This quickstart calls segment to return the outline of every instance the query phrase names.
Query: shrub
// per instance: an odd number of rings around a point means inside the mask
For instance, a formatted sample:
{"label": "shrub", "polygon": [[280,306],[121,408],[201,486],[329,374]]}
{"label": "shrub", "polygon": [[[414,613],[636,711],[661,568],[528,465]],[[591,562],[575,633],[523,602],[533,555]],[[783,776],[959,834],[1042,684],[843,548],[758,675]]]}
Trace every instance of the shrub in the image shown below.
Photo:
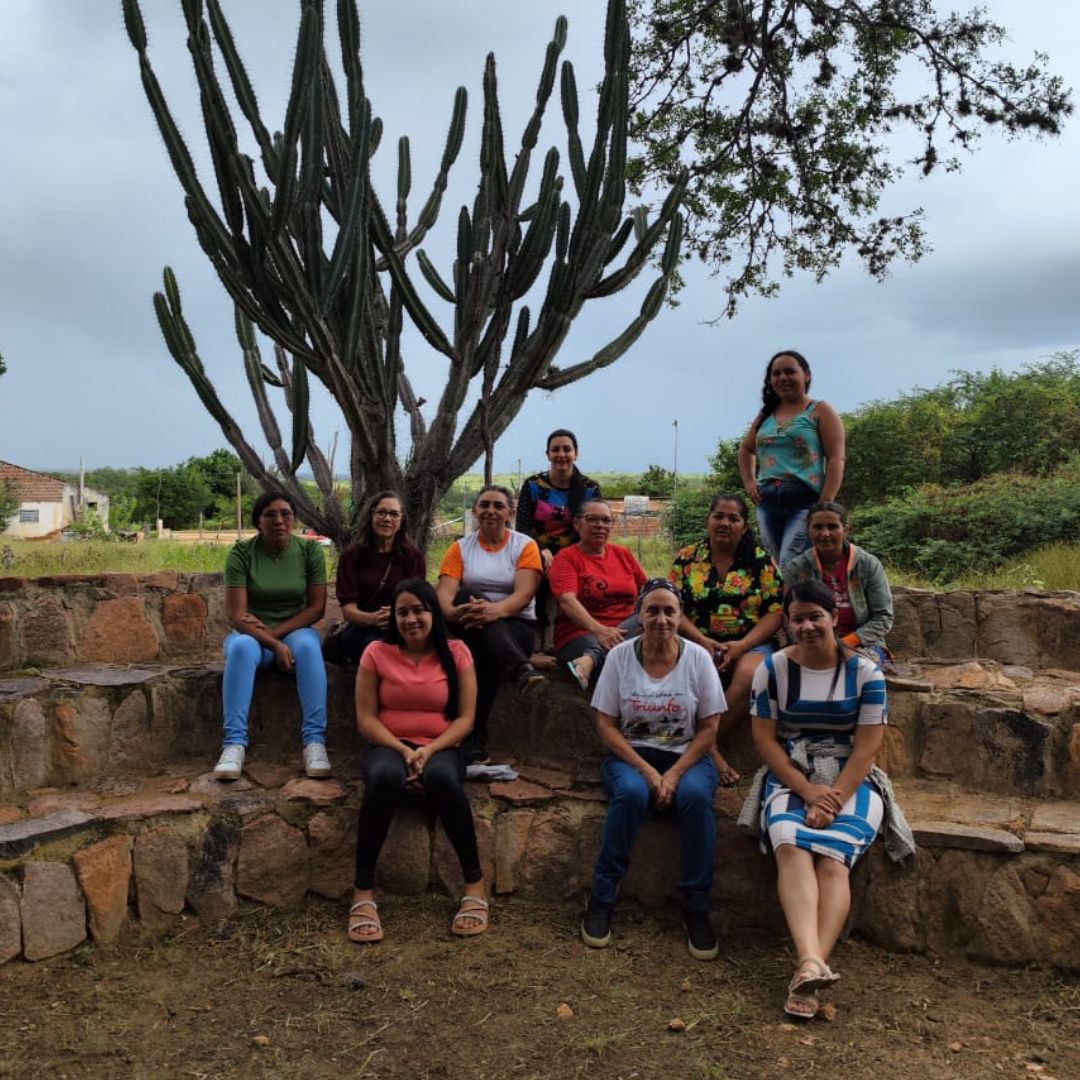
{"label": "shrub", "polygon": [[941,585],[969,573],[983,573],[996,568],[1024,552],[1054,542],[1075,540],[1080,522],[1080,457],[1073,460],[1045,478],[1002,472],[962,487],[921,486],[877,505],[859,507],[853,516],[858,542],[887,563],[916,572]]}

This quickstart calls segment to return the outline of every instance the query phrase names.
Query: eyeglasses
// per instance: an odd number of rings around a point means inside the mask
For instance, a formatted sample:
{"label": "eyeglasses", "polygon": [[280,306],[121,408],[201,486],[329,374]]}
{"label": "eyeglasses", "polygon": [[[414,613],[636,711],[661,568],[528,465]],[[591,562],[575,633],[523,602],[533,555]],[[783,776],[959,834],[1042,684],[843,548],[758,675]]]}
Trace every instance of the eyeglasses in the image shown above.
{"label": "eyeglasses", "polygon": [[382,508],[375,508],[372,513],[374,517],[380,518],[397,519],[401,518],[402,514],[401,511]]}
{"label": "eyeglasses", "polygon": [[613,518],[609,516],[586,514],[583,519],[588,525],[606,527],[610,528],[613,524]]}
{"label": "eyeglasses", "polygon": [[262,518],[270,520],[280,519],[286,521],[290,520],[295,516],[291,510],[264,510],[261,515]]}

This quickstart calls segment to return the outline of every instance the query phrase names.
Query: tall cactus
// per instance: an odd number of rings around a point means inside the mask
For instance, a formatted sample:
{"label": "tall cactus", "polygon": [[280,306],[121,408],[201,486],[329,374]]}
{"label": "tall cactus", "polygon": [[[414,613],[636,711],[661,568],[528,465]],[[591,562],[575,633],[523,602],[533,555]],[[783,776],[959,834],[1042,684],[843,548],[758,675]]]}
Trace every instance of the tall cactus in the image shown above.
{"label": "tall cactus", "polygon": [[[337,0],[337,30],[346,89],[340,96],[326,54],[323,0],[303,0],[291,89],[282,130],[271,135],[218,0],[182,0],[216,186],[216,198],[200,178],[150,64],[146,31],[138,0],[122,0],[126,31],[139,57],[143,86],[181,187],[196,236],[235,305],[236,334],[273,466],[265,464],[217,396],[182,311],[179,287],[170,269],[153,302],[166,344],[249,471],[265,484],[282,484],[296,500],[303,519],[341,544],[349,528],[326,459],[317,447],[308,415],[308,376],[322,383],[337,403],[350,433],[353,506],[372,490],[389,486],[404,492],[414,527],[425,538],[437,500],[482,454],[490,472],[493,447],[533,389],[556,390],[616,361],[634,343],[661,308],[679,258],[685,176],[679,176],[651,221],[643,208],[626,211],[629,34],[624,0],[609,0],[596,134],[587,158],[578,130],[579,103],[572,65],[563,60],[559,81],[572,191],[566,192],[557,149],[546,150],[536,200],[523,207],[528,174],[566,39],[567,19],[559,17],[547,48],[535,103],[511,168],[506,161],[494,55],[488,55],[483,76],[483,112],[477,195],[458,215],[457,256],[449,273],[442,273],[421,245],[438,217],[448,178],[462,144],[468,96],[462,87],[456,93],[440,166],[421,210],[410,219],[411,169],[409,140],[399,139],[396,203],[392,225],[371,185],[370,166],[384,131],[364,92],[356,1]],[[621,291],[650,263],[659,270],[636,315],[621,333],[591,357],[559,368],[554,360],[584,301]],[[429,347],[446,358],[446,384],[429,423],[406,372],[401,347],[406,313]],[[213,62],[218,55],[258,152],[258,163],[244,152]],[[291,420],[291,450],[285,448],[267,388],[281,389]],[[410,446],[406,461],[399,460],[393,420],[399,405],[409,420]],[[256,328],[275,345],[276,373],[261,361]],[[314,501],[296,479],[306,459],[322,498]],[[452,307],[446,330],[431,308],[433,298]],[[460,416],[476,379],[476,403]],[[327,219],[337,228],[323,237]]]}

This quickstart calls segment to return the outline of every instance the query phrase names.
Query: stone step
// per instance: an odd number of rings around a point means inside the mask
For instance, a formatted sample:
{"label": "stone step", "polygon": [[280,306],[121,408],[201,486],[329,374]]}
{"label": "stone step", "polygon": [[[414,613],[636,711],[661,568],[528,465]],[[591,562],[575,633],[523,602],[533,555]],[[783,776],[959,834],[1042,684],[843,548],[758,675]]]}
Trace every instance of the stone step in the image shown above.
{"label": "stone step", "polygon": [[[144,774],[176,762],[216,760],[221,738],[220,663],[189,665],[147,663],[136,665],[78,665],[0,681],[0,799],[34,787],[92,784]],[[987,661],[948,663],[922,660],[901,664],[902,675],[889,678],[890,722],[880,761],[892,777],[938,779],[977,791],[1047,798],[1080,797],[1080,673],[1059,670],[1039,671]],[[574,760],[585,772],[594,772],[600,753],[592,708],[567,675],[553,671],[546,689],[525,698],[509,685],[500,692],[490,723],[490,745],[494,751],[527,760]],[[292,680],[272,672],[258,679],[251,717],[252,759],[270,763],[295,763],[300,754],[298,709]],[[356,756],[352,671],[329,666],[328,739],[330,754],[347,769]],[[730,758],[743,773],[757,768],[748,730],[734,734]]]}
{"label": "stone step", "polygon": [[[108,943],[128,928],[173,929],[190,914],[212,922],[229,917],[245,900],[286,907],[301,903],[306,892],[339,899],[347,895],[352,876],[359,789],[353,782],[305,780],[296,769],[255,760],[237,783],[220,783],[194,765],[171,765],[159,775],[74,789],[38,789],[0,807],[0,962],[20,956],[33,960],[65,952],[87,938]],[[852,928],[887,949],[961,954],[1006,964],[1043,964],[1080,971],[1080,802],[973,794],[939,782],[908,780],[896,786],[921,847],[905,867],[889,863],[879,843],[855,872]],[[518,780],[469,784],[486,878],[496,896],[517,895],[565,904],[570,924],[591,879],[606,802],[595,776],[577,762],[517,763]],[[784,928],[775,895],[775,863],[734,827],[743,792],[722,788],[717,797],[718,846],[714,912],[724,934],[762,925],[779,932]],[[455,894],[461,886],[456,858],[422,797],[405,797],[379,864],[379,889],[409,895],[433,887]],[[672,819],[652,814],[640,838],[623,892],[646,906],[661,906],[677,898],[677,843]]]}

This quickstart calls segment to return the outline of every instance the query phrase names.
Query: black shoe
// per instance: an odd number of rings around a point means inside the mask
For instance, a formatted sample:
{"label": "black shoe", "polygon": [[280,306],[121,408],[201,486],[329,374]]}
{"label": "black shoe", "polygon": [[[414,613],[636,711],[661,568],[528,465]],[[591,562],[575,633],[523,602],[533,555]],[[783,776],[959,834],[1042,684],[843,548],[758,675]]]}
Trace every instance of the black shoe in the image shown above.
{"label": "black shoe", "polygon": [[516,679],[519,689],[523,695],[530,694],[541,688],[547,684],[547,678],[530,663],[525,663],[517,670]]}
{"label": "black shoe", "polygon": [[683,909],[683,922],[687,935],[687,941],[690,954],[694,959],[706,961],[715,959],[719,951],[718,941],[707,911]]}
{"label": "black shoe", "polygon": [[580,929],[582,939],[586,945],[595,948],[603,948],[609,946],[611,939],[611,927],[613,910],[611,906],[598,904],[590,898],[587,908],[582,918]]}

